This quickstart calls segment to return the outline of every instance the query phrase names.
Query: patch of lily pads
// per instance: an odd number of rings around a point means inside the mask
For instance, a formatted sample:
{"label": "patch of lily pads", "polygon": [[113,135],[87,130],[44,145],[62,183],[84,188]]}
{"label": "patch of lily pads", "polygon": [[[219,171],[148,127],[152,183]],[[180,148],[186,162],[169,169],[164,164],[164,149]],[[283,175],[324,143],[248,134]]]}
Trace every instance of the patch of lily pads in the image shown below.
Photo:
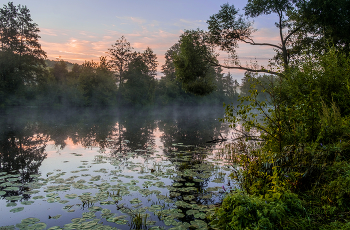
{"label": "patch of lily pads", "polygon": [[[130,160],[125,161],[121,160],[122,154],[111,157],[103,155],[97,155],[93,161],[80,161],[84,164],[79,166],[77,170],[72,170],[68,173],[57,170],[48,173],[42,177],[38,174],[32,175],[33,181],[26,185],[28,189],[25,194],[33,196],[28,200],[23,200],[23,195],[11,196],[6,196],[7,192],[19,192],[24,185],[16,184],[18,177],[10,176],[5,173],[0,173],[0,196],[5,196],[8,205],[13,207],[18,203],[26,206],[34,204],[34,200],[44,200],[49,204],[56,203],[69,213],[56,214],[48,219],[57,219],[78,209],[83,210],[82,217],[72,219],[72,223],[68,223],[61,226],[55,226],[48,229],[105,229],[100,220],[101,218],[117,225],[124,225],[133,223],[137,218],[141,218],[147,225],[149,229],[160,229],[158,225],[165,225],[169,229],[208,229],[206,218],[207,214],[211,209],[210,205],[199,205],[203,203],[218,203],[223,196],[222,186],[225,182],[229,171],[225,170],[216,176],[218,166],[208,162],[204,163],[192,163],[192,155],[195,151],[185,151],[174,152],[174,160],[169,161],[161,154],[156,154],[152,147],[136,150],[125,156],[134,157],[141,153],[149,154],[149,159],[157,159],[157,163],[135,163]],[[22,229],[46,229],[46,224],[40,222],[36,219],[27,218],[15,227]],[[194,147],[177,143],[173,147],[186,149]],[[25,207],[16,207],[8,210],[13,213],[22,211]],[[186,216],[190,216],[193,220],[188,223],[180,220]],[[106,161],[116,168],[101,167]],[[88,171],[92,164],[91,174],[82,173]],[[81,156],[83,154],[71,153],[75,156]],[[207,151],[201,148],[198,153],[202,151]],[[70,161],[64,161],[65,165]],[[131,172],[126,174],[124,170]],[[184,167],[183,171],[178,169]],[[114,229],[109,226],[105,228]],[[36,196],[32,195],[41,192]]]}

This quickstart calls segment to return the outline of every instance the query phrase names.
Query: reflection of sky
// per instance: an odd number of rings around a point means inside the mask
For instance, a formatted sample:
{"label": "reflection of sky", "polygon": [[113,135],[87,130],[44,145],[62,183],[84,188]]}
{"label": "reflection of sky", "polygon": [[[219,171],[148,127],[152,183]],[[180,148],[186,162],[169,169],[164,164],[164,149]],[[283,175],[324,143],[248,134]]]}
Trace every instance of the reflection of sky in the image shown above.
{"label": "reflection of sky", "polygon": [[[207,26],[206,22],[210,16],[218,12],[221,5],[226,4],[227,0],[190,0],[165,1],[159,0],[134,0],[130,1],[112,0],[93,1],[71,0],[52,1],[32,0],[15,0],[14,4],[26,5],[31,12],[33,21],[39,25],[41,38],[40,43],[50,59],[60,58],[74,63],[81,63],[87,60],[98,61],[100,56],[104,56],[113,43],[123,35],[137,51],[143,51],[149,46],[157,55],[160,64],[157,71],[161,71],[160,67],[164,62],[164,54],[173,44],[177,42],[179,37],[185,29],[194,29],[198,28],[206,30]],[[278,34],[274,24],[274,15],[256,18],[254,26],[260,30],[254,34],[257,42],[265,41],[277,44]],[[268,59],[272,57],[274,51],[270,48],[259,48],[242,44],[238,53],[242,57],[249,62],[250,58],[266,58],[259,63],[266,64]],[[244,8],[246,1],[236,1],[229,2],[240,9]],[[240,79],[243,75],[243,71],[231,70],[235,78]],[[242,64],[245,66],[246,60],[242,60]]]}
{"label": "reflection of sky", "polygon": [[[150,150],[152,158],[145,162],[144,152],[138,152],[139,155],[126,153],[127,157],[120,159],[119,154],[113,158],[111,153],[113,149],[104,148],[102,152],[99,147],[85,147],[79,141],[75,145],[70,138],[64,139],[65,147],[62,149],[52,141],[47,142],[46,151],[47,157],[42,163],[39,169],[39,173],[43,179],[50,179],[61,173],[67,172],[58,178],[65,179],[74,176],[78,177],[73,181],[86,180],[85,185],[94,187],[86,189],[77,189],[72,186],[66,191],[44,191],[51,188],[49,186],[58,186],[62,182],[56,182],[52,179],[46,184],[42,184],[41,188],[35,189],[38,193],[30,195],[30,200],[35,202],[31,205],[25,205],[18,201],[16,207],[24,207],[24,211],[14,214],[9,211],[15,207],[5,207],[8,202],[4,199],[0,199],[0,215],[3,217],[0,225],[15,225],[25,218],[32,217],[40,219],[41,222],[47,223],[47,228],[57,225],[62,226],[66,223],[70,223],[73,218],[81,218],[83,212],[89,211],[77,205],[82,203],[78,198],[72,199],[67,198],[66,195],[71,194],[81,195],[86,192],[90,192],[94,195],[99,192],[98,185],[105,183],[112,185],[116,185],[120,182],[127,183],[133,180],[137,180],[136,185],[143,189],[146,181],[156,182],[161,181],[170,186],[174,183],[174,178],[175,174],[168,174],[164,177],[158,176],[159,180],[141,178],[143,176],[150,175],[153,169],[158,170],[165,173],[169,168],[175,171],[178,166],[174,165],[174,161],[183,162],[179,155],[177,160],[169,161],[164,151],[164,145],[161,138],[165,133],[156,126],[152,131],[153,149],[148,149],[147,146],[139,146],[144,150]],[[124,203],[131,208],[130,200],[137,197],[141,200],[143,205],[148,207],[153,204],[165,204],[170,206],[165,208],[172,208],[174,200],[170,203],[163,202],[154,194],[144,197],[135,191],[130,191],[130,195],[124,195],[119,203]],[[49,194],[57,193],[61,200],[68,200],[68,204],[62,204],[58,202],[48,203]],[[169,197],[170,193],[168,189],[152,185],[147,188],[151,190],[157,190],[163,195]],[[118,211],[115,204],[111,205],[102,205],[96,201],[95,205],[103,208],[107,208],[119,215],[125,215]],[[215,160],[215,155],[211,156],[200,150],[196,155],[206,156],[208,161],[216,165],[221,164]],[[227,184],[229,172],[228,170],[223,177],[223,182],[210,182],[209,185],[221,187],[223,184]],[[219,192],[215,192],[214,198],[209,202],[218,203],[223,194]],[[67,205],[73,205],[74,212],[68,212],[62,208]],[[90,181],[91,176],[101,175],[101,180],[95,181]],[[94,161],[96,155],[102,155],[106,157],[99,162]],[[49,216],[61,215],[63,216],[56,220],[47,218]],[[131,229],[127,224],[123,226],[118,226],[119,229]],[[232,130],[226,130],[221,134],[226,137]],[[40,195],[44,197],[34,201],[32,198]],[[176,139],[176,142],[185,142],[185,139]],[[114,164],[114,159],[118,159],[120,164]],[[102,218],[103,224],[111,224]],[[135,172],[129,167],[136,165]],[[214,174],[210,178],[211,181],[217,177]],[[100,211],[95,215],[100,219]],[[156,216],[152,216],[153,220],[158,220]],[[141,172],[141,167],[144,167],[144,173]],[[205,122],[207,121],[199,118],[196,119]],[[107,169],[102,173],[101,169]],[[67,180],[64,184],[70,184]],[[77,154],[82,154],[82,156],[77,156]],[[134,176],[132,178],[125,176]],[[111,171],[119,171],[115,173]]]}

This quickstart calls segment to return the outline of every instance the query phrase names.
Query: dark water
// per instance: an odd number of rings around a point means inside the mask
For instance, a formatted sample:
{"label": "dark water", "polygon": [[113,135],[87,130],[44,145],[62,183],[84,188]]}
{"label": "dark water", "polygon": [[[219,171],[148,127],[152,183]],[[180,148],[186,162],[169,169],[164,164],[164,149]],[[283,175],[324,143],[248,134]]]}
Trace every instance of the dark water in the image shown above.
{"label": "dark water", "polygon": [[64,110],[56,110],[41,108],[22,108],[8,109],[0,113],[0,226],[10,226],[9,229],[186,229],[190,228],[205,229],[208,223],[206,217],[222,199],[225,193],[234,186],[228,176],[232,165],[226,161],[220,150],[225,143],[206,143],[210,140],[223,137],[230,139],[232,131],[217,119],[224,116],[224,109],[220,107],[167,107],[155,110],[129,109],[102,110],[98,109]]}

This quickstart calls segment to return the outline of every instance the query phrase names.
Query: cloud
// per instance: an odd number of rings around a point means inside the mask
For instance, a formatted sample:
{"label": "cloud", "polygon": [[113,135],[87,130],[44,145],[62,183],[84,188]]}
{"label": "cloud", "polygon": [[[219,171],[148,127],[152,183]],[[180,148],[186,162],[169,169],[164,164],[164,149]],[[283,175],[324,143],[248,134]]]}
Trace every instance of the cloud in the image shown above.
{"label": "cloud", "polygon": [[125,24],[125,21],[135,23],[140,25],[145,23],[146,21],[147,20],[137,17],[122,17],[116,16],[116,18],[117,18],[124,21],[124,22],[121,23]]}
{"label": "cloud", "polygon": [[56,31],[52,29],[42,28],[40,30],[40,34],[51,36],[58,36]]}
{"label": "cloud", "polygon": [[206,28],[206,22],[203,20],[193,20],[179,19],[177,22],[173,23],[173,25],[182,29],[191,29],[202,28]]}
{"label": "cloud", "polygon": [[[42,47],[47,53],[49,59],[54,59],[60,57],[65,60],[81,64],[86,60],[90,60],[99,61],[99,56],[107,56],[108,49],[123,35],[136,51],[143,52],[148,46],[156,53],[159,64],[157,71],[160,72],[165,60],[164,56],[166,51],[179,40],[179,36],[183,33],[183,28],[190,28],[199,27],[206,22],[199,20],[188,20],[182,19],[178,20],[178,26],[171,29],[165,29],[164,23],[155,22],[151,21],[150,23],[140,18],[132,17],[118,17],[124,22],[133,23],[138,25],[136,28],[131,26],[127,29],[118,26],[114,27],[110,26],[109,28],[97,33],[82,30],[80,31],[70,31],[66,30],[62,31],[46,29],[42,29],[42,33],[50,36],[45,36],[41,40]],[[240,43],[237,52],[241,60],[241,64],[245,66],[246,62],[252,59],[257,58],[259,64],[266,65],[269,58],[272,58],[275,53],[271,47],[264,47],[256,46]],[[263,28],[253,34],[256,42],[269,42],[274,44],[278,44],[278,35],[273,29]],[[243,76],[244,71],[236,70],[225,70],[225,73],[229,71],[237,75]],[[219,58],[220,62],[223,62],[227,55],[223,53]],[[60,34],[69,34],[69,36],[63,36]]]}

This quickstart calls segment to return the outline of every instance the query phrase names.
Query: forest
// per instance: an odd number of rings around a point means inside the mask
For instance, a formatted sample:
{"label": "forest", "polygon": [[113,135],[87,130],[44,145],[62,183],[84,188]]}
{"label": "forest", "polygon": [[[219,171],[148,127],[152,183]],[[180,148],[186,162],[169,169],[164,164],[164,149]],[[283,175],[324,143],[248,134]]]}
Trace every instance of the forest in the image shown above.
{"label": "forest", "polygon": [[0,52],[0,106],[15,106],[22,105],[63,107],[61,106],[84,107],[98,106],[103,107],[120,105],[125,106],[139,106],[179,104],[184,105],[209,104],[220,104],[237,100],[238,94],[236,90],[239,84],[230,74],[223,74],[221,67],[211,67],[211,74],[215,80],[215,91],[203,97],[195,95],[183,89],[182,84],[176,77],[173,59],[174,55],[179,52],[179,43],[174,44],[165,54],[166,63],[161,67],[163,75],[160,79],[156,77],[158,63],[157,58],[150,47],[142,52],[136,52],[124,36],[116,40],[106,52],[107,56],[101,57],[98,62],[86,60],[82,65],[70,63],[63,60],[48,60],[39,42],[39,34],[40,30],[37,24],[32,21],[29,9],[24,6],[15,6],[11,1],[1,9],[0,16],[1,45]]}

